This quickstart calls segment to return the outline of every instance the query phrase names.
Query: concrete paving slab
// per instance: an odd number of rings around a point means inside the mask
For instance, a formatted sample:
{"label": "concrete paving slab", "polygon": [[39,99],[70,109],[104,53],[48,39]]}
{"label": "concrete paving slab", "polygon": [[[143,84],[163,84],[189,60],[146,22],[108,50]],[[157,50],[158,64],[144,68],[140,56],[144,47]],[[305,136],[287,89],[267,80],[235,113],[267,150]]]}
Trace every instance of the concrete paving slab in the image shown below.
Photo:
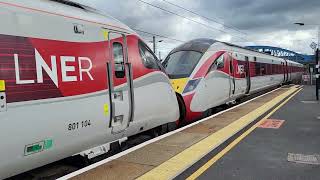
{"label": "concrete paving slab", "polygon": [[215,132],[220,129],[220,128],[215,125],[211,125],[211,126],[207,124],[203,123],[200,123],[196,126],[194,126],[185,130],[184,132],[191,133],[203,134],[207,136],[212,133]]}
{"label": "concrete paving slab", "polygon": [[142,164],[146,165],[157,166],[164,162],[185,149],[185,147],[181,146],[176,146],[160,144],[154,144],[151,146],[147,146],[143,148],[126,155],[118,159],[118,160],[132,163]]}
{"label": "concrete paving slab", "polygon": [[79,176],[72,178],[72,180],[128,180],[135,179],[140,176],[152,169],[155,167],[151,166],[127,162],[115,160],[107,164],[102,165],[98,167],[93,171],[89,171],[84,173]]}
{"label": "concrete paving slab", "polygon": [[172,146],[177,146],[185,148],[189,147],[194,144],[198,142],[208,136],[206,135],[205,135],[197,133],[190,133],[182,131],[182,132],[177,133],[169,137],[163,139],[155,143],[158,144]]}

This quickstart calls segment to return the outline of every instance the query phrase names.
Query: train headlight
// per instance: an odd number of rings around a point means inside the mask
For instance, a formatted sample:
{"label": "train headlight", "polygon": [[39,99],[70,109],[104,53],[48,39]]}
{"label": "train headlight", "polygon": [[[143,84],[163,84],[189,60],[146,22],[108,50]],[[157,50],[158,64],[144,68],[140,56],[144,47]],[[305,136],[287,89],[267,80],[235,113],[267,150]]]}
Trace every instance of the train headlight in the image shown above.
{"label": "train headlight", "polygon": [[197,78],[199,79],[194,79],[189,81],[185,88],[183,92],[183,94],[186,93],[190,92],[196,89],[196,88],[202,79],[203,78]]}

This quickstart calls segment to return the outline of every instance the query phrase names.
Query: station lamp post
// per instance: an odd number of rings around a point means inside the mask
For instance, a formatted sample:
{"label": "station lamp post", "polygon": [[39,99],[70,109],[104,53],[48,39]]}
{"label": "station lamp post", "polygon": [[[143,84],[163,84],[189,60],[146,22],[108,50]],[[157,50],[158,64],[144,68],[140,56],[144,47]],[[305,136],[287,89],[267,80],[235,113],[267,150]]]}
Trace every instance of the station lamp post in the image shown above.
{"label": "station lamp post", "polygon": [[307,26],[305,25],[313,26],[317,26],[318,32],[318,40],[317,47],[315,51],[316,68],[315,70],[316,78],[316,97],[318,101],[319,99],[319,94],[320,82],[319,75],[320,77],[319,70],[320,66],[319,61],[319,57],[320,41],[320,24],[307,24],[299,22],[295,23],[294,24],[301,26]]}
{"label": "station lamp post", "polygon": [[[160,40],[156,41],[156,36],[153,36],[153,37],[152,41],[149,41],[149,43],[152,43],[153,49],[152,49],[155,55],[157,56],[156,49],[157,42],[158,43],[160,43],[164,41],[165,40]],[[158,56],[159,60],[161,58],[160,55],[161,54],[159,51],[159,58]]]}
{"label": "station lamp post", "polygon": [[154,36],[153,35],[153,40],[149,42],[153,43],[153,51],[156,55],[156,43],[158,42],[159,43],[164,41],[162,40],[160,40],[156,41],[156,37]]}

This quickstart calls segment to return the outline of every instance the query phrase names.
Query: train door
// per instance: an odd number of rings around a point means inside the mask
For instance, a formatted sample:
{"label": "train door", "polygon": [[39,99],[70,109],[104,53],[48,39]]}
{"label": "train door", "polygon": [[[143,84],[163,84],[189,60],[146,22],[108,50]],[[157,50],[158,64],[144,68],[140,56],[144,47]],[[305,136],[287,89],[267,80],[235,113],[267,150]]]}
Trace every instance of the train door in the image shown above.
{"label": "train door", "polygon": [[284,62],[280,63],[282,64],[282,68],[283,78],[283,83],[287,82],[286,81],[286,69],[285,71],[286,67],[285,69],[285,63]]}
{"label": "train door", "polygon": [[289,70],[288,61],[286,61],[285,68],[284,72],[285,70],[286,82],[290,81],[289,80],[289,76],[288,72]]}
{"label": "train door", "polygon": [[[198,93],[203,95],[202,98],[205,105],[207,109],[223,104],[229,100],[230,84],[228,69],[229,69],[227,62],[228,62],[226,58],[227,56],[224,54],[222,54],[214,61],[204,79],[204,84],[205,84],[204,88],[199,90]],[[219,88],[216,87],[219,86]]]}
{"label": "train door", "polygon": [[247,86],[246,90],[246,94],[249,94],[251,87],[250,72],[250,66],[249,57],[247,56],[245,56],[245,71]]}
{"label": "train door", "polygon": [[235,72],[233,59],[231,54],[229,53],[226,54],[227,58],[226,56],[227,61],[229,64],[229,69],[230,81],[229,79],[230,85],[230,90],[229,94],[231,100],[232,98],[235,94],[236,85],[235,84]]}
{"label": "train door", "polygon": [[126,35],[121,33],[115,32],[108,32],[109,59],[107,66],[108,77],[109,87],[109,95],[111,107],[110,110],[110,121],[109,125],[112,129],[112,133],[119,133],[124,131],[128,127],[131,120],[133,116],[133,97],[132,74],[132,70],[131,65],[128,61],[128,51],[127,46]]}
{"label": "train door", "polygon": [[288,68],[288,81],[289,83],[292,79],[291,74],[292,76],[291,71],[291,63],[288,63],[287,70]]}

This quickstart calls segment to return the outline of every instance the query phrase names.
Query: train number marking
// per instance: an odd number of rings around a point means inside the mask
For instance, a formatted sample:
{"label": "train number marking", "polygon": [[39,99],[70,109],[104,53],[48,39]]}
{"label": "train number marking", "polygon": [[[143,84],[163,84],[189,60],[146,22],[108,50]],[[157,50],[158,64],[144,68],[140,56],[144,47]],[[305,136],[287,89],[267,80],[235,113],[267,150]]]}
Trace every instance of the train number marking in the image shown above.
{"label": "train number marking", "polygon": [[91,120],[84,120],[86,121],[76,122],[68,124],[68,129],[69,131],[73,131],[78,129],[85,128],[91,126]]}

